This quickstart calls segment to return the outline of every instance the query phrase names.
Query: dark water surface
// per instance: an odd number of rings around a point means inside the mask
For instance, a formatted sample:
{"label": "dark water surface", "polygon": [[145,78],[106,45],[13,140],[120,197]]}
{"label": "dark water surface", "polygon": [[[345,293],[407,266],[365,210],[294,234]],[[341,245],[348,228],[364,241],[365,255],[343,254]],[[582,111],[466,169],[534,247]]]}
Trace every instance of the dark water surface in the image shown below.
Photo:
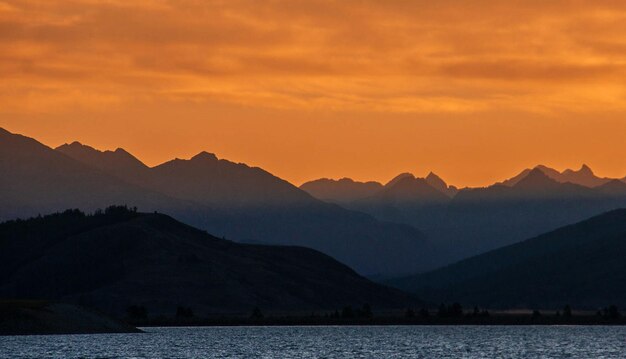
{"label": "dark water surface", "polygon": [[119,334],[0,337],[0,358],[626,358],[626,327],[609,326],[410,326],[304,327],[216,327],[194,328],[145,328],[146,333],[136,334]]}

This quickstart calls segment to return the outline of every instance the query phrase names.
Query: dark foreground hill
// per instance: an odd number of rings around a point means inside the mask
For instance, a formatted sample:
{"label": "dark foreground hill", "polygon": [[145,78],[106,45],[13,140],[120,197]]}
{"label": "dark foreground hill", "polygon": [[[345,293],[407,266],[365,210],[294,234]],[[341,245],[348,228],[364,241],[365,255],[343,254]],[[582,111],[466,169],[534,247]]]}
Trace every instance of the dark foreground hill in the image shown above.
{"label": "dark foreground hill", "polygon": [[0,225],[0,297],[48,299],[81,304],[120,316],[131,306],[144,306],[150,314],[174,315],[178,306],[189,307],[197,314],[204,315],[220,313],[250,313],[255,306],[269,311],[332,310],[348,305],[359,306],[367,303],[376,308],[401,308],[416,303],[413,298],[397,290],[372,283],[344,265],[321,253],[307,248],[240,244],[217,238],[160,214],[142,214],[120,207],[112,207],[103,213],[87,216],[76,210],[24,221],[11,221]]}
{"label": "dark foreground hill", "polygon": [[494,308],[562,308],[566,303],[578,308],[594,309],[612,304],[626,308],[626,220],[626,210],[622,209],[609,212],[582,222],[561,228],[549,233],[468,259],[438,270],[424,274],[392,281],[393,285],[420,295],[423,299],[438,302],[458,301],[467,305],[476,305]]}
{"label": "dark foreground hill", "polygon": [[138,329],[94,311],[79,306],[41,301],[0,301],[0,335],[51,334],[82,334],[105,333],[130,333],[141,332]]}

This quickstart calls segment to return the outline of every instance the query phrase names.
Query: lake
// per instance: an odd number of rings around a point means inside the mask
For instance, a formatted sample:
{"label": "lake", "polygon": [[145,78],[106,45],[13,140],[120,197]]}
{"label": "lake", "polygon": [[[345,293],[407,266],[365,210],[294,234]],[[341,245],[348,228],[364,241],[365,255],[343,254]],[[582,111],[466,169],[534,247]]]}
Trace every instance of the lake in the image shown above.
{"label": "lake", "polygon": [[0,337],[0,358],[276,358],[622,358],[626,357],[626,327],[616,326],[353,326],[331,326],[311,327],[301,326],[297,327],[214,327],[192,328],[143,328],[147,333],[131,334],[67,335],[51,336],[16,336]]}

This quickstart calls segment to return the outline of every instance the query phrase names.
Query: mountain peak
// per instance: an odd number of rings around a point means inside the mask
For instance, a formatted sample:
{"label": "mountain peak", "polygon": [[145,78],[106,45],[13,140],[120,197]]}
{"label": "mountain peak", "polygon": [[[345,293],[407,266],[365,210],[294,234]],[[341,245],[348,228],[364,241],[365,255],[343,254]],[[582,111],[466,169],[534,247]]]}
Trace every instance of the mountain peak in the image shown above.
{"label": "mountain peak", "polygon": [[594,176],[594,174],[591,168],[585,164],[583,164],[579,170],[577,170],[567,169],[562,172],[562,175],[570,175],[589,176]]}
{"label": "mountain peak", "polygon": [[430,185],[430,186],[451,197],[455,196],[458,191],[456,187],[452,186],[448,186],[448,185],[443,179],[433,172],[429,172],[429,173],[425,178],[426,183]]}
{"label": "mountain peak", "polygon": [[541,189],[552,186],[558,183],[557,181],[549,177],[545,172],[538,168],[533,168],[535,169],[530,170],[527,175],[516,183],[513,187],[517,188],[534,189]]}
{"label": "mountain peak", "polygon": [[426,182],[432,186],[436,188],[442,187],[443,188],[447,188],[447,183],[440,177],[436,174],[432,172],[428,172],[430,173],[425,177]]}
{"label": "mountain peak", "polygon": [[540,164],[533,168],[539,170],[543,172],[546,176],[553,179],[557,181],[559,181],[560,177],[561,177],[562,173],[555,169],[547,166],[543,165]]}
{"label": "mountain peak", "polygon": [[415,178],[415,177],[412,173],[406,172],[404,173],[402,173],[396,176],[386,184],[383,186],[388,187],[389,187],[393,186],[400,181],[406,178],[416,179]]}
{"label": "mountain peak", "polygon": [[80,148],[85,147],[83,144],[78,141],[74,141],[70,143],[66,143],[55,148],[57,150],[63,148]]}
{"label": "mountain peak", "polygon": [[102,153],[102,152],[90,146],[85,145],[78,141],[72,141],[74,142],[64,144],[55,148],[55,150],[66,154],[74,154],[78,153],[83,154],[90,153],[88,154],[98,153]]}
{"label": "mountain peak", "polygon": [[[579,170],[567,169],[561,172],[552,168],[542,165],[538,165],[533,168],[533,170],[538,170],[544,173],[548,177],[560,183],[564,183],[568,182],[588,187],[595,187],[608,182],[609,179],[605,178],[600,178],[596,176],[588,165],[583,164]],[[504,185],[513,186],[515,185],[530,173],[531,169],[526,169],[516,176],[503,182]]]}
{"label": "mountain peak", "polygon": [[107,150],[101,151],[90,146],[75,141],[73,142],[64,144],[56,148],[55,150],[78,161],[101,170],[112,171],[118,174],[128,171],[140,171],[148,167],[131,154],[122,148],[118,148],[114,151]]}
{"label": "mountain peak", "polygon": [[218,159],[216,155],[215,154],[204,151],[201,152],[191,158],[192,161],[217,161]]}
{"label": "mountain peak", "polygon": [[534,180],[538,179],[547,180],[551,180],[551,178],[542,170],[538,168],[533,168],[535,169],[530,170],[527,175],[525,179],[530,179]]}
{"label": "mountain peak", "polygon": [[446,189],[448,186],[446,182],[439,176],[433,172],[429,172],[429,174],[425,177],[425,181],[430,185],[435,188],[440,189]]}
{"label": "mountain peak", "polygon": [[443,181],[440,176],[431,171],[430,171],[426,177],[425,177],[428,181],[428,179],[441,180]]}
{"label": "mountain peak", "polygon": [[611,179],[597,177],[589,166],[583,164],[579,170],[573,170],[569,169],[562,172],[560,179],[556,179],[562,182],[570,182],[582,185],[588,187],[596,187],[606,183]]}
{"label": "mountain peak", "polygon": [[389,203],[409,203],[409,202],[422,204],[443,203],[447,202],[450,199],[449,196],[440,190],[432,186],[423,178],[416,178],[412,175],[399,177],[394,183],[386,185],[382,191],[376,196],[378,200]]}
{"label": "mountain peak", "polygon": [[69,144],[65,144],[66,146],[75,147],[91,147],[89,146],[84,145],[80,142],[78,141],[74,141]]}

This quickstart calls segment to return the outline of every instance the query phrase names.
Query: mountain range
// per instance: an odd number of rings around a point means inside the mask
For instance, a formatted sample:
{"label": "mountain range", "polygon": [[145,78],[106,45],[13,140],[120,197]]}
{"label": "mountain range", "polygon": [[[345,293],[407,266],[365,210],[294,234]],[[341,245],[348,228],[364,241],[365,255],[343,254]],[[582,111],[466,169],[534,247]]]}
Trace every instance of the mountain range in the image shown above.
{"label": "mountain range", "polygon": [[0,224],[0,298],[44,299],[88,306],[122,318],[130,306],[144,306],[151,315],[173,316],[178,306],[190,307],[198,315],[226,313],[249,315],[255,306],[265,310],[296,311],[335,310],[350,305],[359,307],[367,303],[378,308],[402,308],[420,303],[415,299],[397,290],[375,284],[328,256],[311,249],[299,247],[241,244],[215,237],[205,232],[183,224],[166,215],[155,213],[145,214],[118,205],[88,216],[79,210],[68,210],[61,213],[24,220],[11,221]]}
{"label": "mountain range", "polygon": [[[416,197],[417,193],[409,193],[415,190],[430,191],[431,188],[443,193],[452,198],[459,190],[454,186],[450,186],[437,175],[431,172],[424,178],[417,178],[411,173],[400,173],[384,185],[376,181],[360,182],[347,178],[336,180],[324,178],[303,183],[300,188],[315,197],[322,200],[333,203],[348,205],[352,202],[366,200],[372,197],[380,196],[382,192],[396,192],[396,195],[402,196],[404,190],[407,190],[409,196]],[[430,188],[426,188],[415,184],[416,181],[420,184],[427,184]],[[405,189],[395,188],[400,181]],[[410,186],[414,189],[405,188]]]}
{"label": "mountain range", "polygon": [[626,207],[626,183],[620,180],[596,177],[586,165],[577,171],[567,170],[561,172],[542,166],[525,170],[513,178],[487,187],[457,189],[432,172],[422,179],[409,173],[400,174],[387,183],[324,179],[303,184],[300,188],[262,169],[222,159],[205,151],[189,159],[175,159],[154,167],[147,166],[125,150],[103,151],[75,142],[52,149],[30,138],[0,130],[0,171],[11,175],[0,177],[0,220],[21,218],[73,208],[91,211],[113,204],[128,204],[146,212],[159,211],[217,236],[240,242],[306,246],[327,254],[365,275],[379,278],[421,272],[487,251],[514,243],[613,209]]}
{"label": "mountain range", "polygon": [[27,137],[0,130],[0,172],[7,175],[0,177],[0,220],[28,217],[73,208],[90,211],[113,204],[126,204],[147,212],[157,211],[168,214],[186,223],[208,231],[217,236],[242,242],[306,246],[326,253],[364,274],[410,273],[430,267],[432,247],[420,231],[408,225],[383,222],[363,213],[350,210],[318,200],[287,182],[261,169],[220,159],[204,151],[188,160],[176,159],[155,167],[148,167],[124,150],[102,151],[77,143],[62,146],[55,150]]}
{"label": "mountain range", "polygon": [[626,277],[626,210],[622,209],[605,213],[587,220],[555,230],[528,240],[479,255],[428,273],[394,280],[389,282],[398,287],[413,292],[425,299],[436,303],[458,301],[468,305],[502,309],[519,308],[559,309],[568,304],[576,308],[597,309],[611,305],[626,306],[626,289],[623,284]]}
{"label": "mountain range", "polygon": [[383,188],[382,184],[374,181],[364,182],[355,181],[349,178],[344,178],[337,180],[323,178],[302,184],[299,188],[313,196],[324,201],[340,204],[349,203],[353,201],[368,197],[373,195]]}
{"label": "mountain range", "polygon": [[561,172],[543,165],[539,165],[531,169],[526,169],[517,175],[509,179],[502,182],[503,185],[512,186],[527,176],[534,169],[539,170],[552,179],[560,183],[571,183],[589,187],[596,187],[605,184],[612,180],[609,178],[605,178],[597,177],[587,165],[583,164],[579,170],[575,170],[567,169]]}
{"label": "mountain range", "polygon": [[[324,178],[303,183],[300,188],[317,198],[330,202],[344,204],[366,199],[379,194],[385,189],[396,186],[397,182],[408,177],[417,179],[412,173],[405,172],[398,175],[384,185],[376,181],[358,182],[348,178],[343,178],[339,180]],[[626,182],[626,177],[621,179],[614,179],[596,176],[590,167],[584,164],[579,170],[566,169],[560,172],[544,165],[538,165],[533,168],[526,168],[518,174],[494,185],[502,184],[511,187],[526,177],[534,170],[538,170],[557,182],[576,184],[587,187],[598,187],[614,180]],[[427,176],[422,179],[431,187],[452,198],[460,191],[456,186],[448,185],[441,177],[430,171]]]}
{"label": "mountain range", "polygon": [[[457,258],[462,258],[523,240],[565,225],[571,224],[601,213],[626,206],[626,183],[616,180],[591,188],[571,183],[561,183],[549,177],[542,170],[534,169],[528,175],[511,187],[498,184],[485,188],[463,190],[453,199],[442,213],[441,222],[427,230],[438,231],[441,240],[456,248]],[[454,249],[448,253],[453,254]]]}
{"label": "mountain range", "polygon": [[[439,264],[444,265],[459,259],[517,242],[559,227],[614,209],[626,207],[626,183],[621,180],[596,177],[586,165],[577,171],[567,170],[560,172],[544,166],[538,166],[532,169],[527,169],[511,179],[483,188],[466,188],[457,190],[432,173],[427,178],[417,178],[408,172],[398,175],[375,193],[342,205],[348,208],[370,214],[381,220],[408,224],[420,229],[427,235],[428,239],[440,248]],[[327,186],[332,186],[332,182],[327,182]]]}

